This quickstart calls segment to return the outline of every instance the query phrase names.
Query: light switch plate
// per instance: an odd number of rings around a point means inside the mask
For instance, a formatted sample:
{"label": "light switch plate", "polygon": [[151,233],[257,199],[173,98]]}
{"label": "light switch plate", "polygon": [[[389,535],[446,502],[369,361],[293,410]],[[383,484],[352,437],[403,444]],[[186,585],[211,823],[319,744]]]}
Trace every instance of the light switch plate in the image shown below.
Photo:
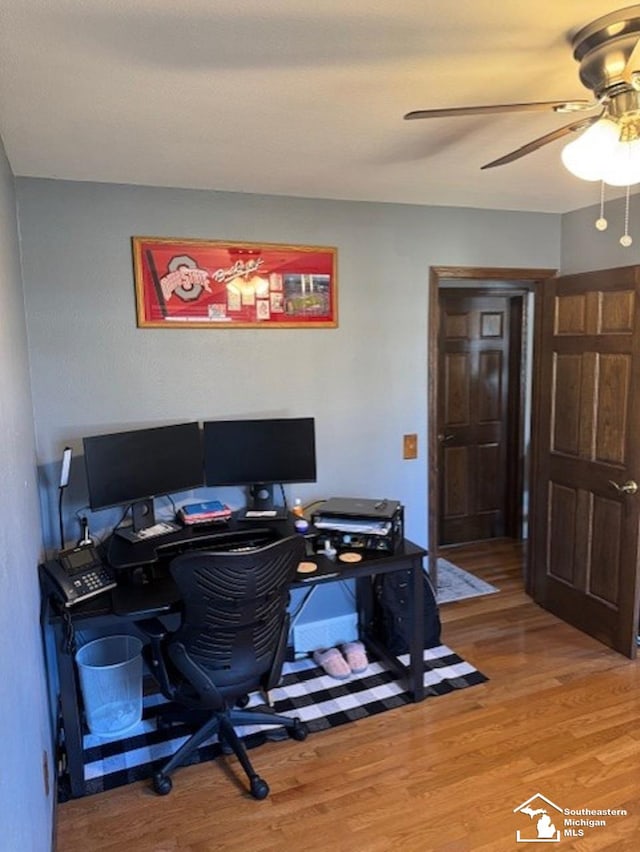
{"label": "light switch plate", "polygon": [[417,434],[413,433],[411,434],[405,434],[403,437],[403,459],[416,459],[418,455],[418,439]]}

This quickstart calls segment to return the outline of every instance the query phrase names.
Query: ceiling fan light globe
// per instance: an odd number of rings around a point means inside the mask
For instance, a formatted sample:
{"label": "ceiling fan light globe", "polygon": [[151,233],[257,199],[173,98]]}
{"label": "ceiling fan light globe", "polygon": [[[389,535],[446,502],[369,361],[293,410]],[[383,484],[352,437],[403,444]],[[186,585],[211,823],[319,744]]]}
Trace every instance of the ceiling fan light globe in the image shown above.
{"label": "ceiling fan light globe", "polygon": [[580,156],[580,151],[576,153],[572,150],[571,146],[577,144],[577,140],[565,146],[562,152],[561,157],[564,166],[577,178],[588,181],[598,181],[602,179],[600,163],[587,156]]}
{"label": "ceiling fan light globe", "polygon": [[603,166],[602,178],[606,184],[617,187],[634,185],[640,182],[640,140],[630,142],[620,142],[610,154]]}
{"label": "ceiling fan light globe", "polygon": [[578,178],[589,181],[603,180],[603,165],[619,143],[619,128],[616,123],[607,119],[601,119],[586,130],[577,138],[564,147],[561,154],[562,161],[566,168]]}

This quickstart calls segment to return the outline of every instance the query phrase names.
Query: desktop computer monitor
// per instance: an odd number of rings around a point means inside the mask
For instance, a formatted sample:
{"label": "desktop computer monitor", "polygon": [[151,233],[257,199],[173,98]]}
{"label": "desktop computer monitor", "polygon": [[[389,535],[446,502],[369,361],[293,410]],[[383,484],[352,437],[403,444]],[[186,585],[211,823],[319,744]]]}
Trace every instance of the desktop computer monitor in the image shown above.
{"label": "desktop computer monitor", "polygon": [[88,437],[83,439],[90,508],[96,510],[132,504],[133,531],[137,532],[156,523],[152,498],[203,486],[204,481],[201,436],[198,422],[192,422]]}
{"label": "desktop computer monitor", "polygon": [[250,493],[249,510],[274,510],[273,493],[273,484],[316,482],[315,423],[313,418],[276,418],[270,419],[226,420],[205,422],[203,426],[205,479],[208,486],[237,485],[249,486]]}

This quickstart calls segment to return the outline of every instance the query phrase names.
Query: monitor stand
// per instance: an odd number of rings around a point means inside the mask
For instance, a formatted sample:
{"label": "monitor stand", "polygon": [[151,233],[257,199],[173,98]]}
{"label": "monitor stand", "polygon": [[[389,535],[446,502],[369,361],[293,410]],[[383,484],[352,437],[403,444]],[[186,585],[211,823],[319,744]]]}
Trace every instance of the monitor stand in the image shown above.
{"label": "monitor stand", "polygon": [[[120,527],[116,530],[115,534],[133,543],[181,529],[179,525],[171,522],[162,522],[156,525],[153,497],[142,500],[136,501],[131,505],[132,525],[128,527]],[[147,529],[151,535],[144,534]]]}
{"label": "monitor stand", "polygon": [[273,484],[256,483],[250,486],[249,491],[251,500],[248,508],[256,511],[265,510],[274,510],[273,499]]}
{"label": "monitor stand", "polygon": [[257,483],[250,486],[249,491],[250,499],[246,508],[238,513],[237,520],[242,521],[255,521],[286,520],[287,513],[284,507],[279,507],[274,505],[273,494],[273,484]]}
{"label": "monitor stand", "polygon": [[155,520],[154,501],[152,497],[146,499],[137,501],[132,504],[131,512],[132,514],[132,530],[136,533],[143,529],[155,525]]}

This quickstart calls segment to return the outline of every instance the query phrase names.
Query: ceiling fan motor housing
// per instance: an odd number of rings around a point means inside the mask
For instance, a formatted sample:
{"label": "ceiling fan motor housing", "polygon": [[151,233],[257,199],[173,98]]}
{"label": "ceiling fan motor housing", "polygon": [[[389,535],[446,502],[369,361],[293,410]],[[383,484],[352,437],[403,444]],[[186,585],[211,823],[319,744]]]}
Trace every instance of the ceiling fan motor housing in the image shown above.
{"label": "ceiling fan motor housing", "polygon": [[[572,40],[573,56],[580,63],[579,75],[583,84],[592,91],[598,99],[609,99],[633,90],[633,86],[625,74],[630,58],[640,39],[640,5],[634,5],[601,17],[578,31]],[[640,68],[630,70],[640,72]]]}

